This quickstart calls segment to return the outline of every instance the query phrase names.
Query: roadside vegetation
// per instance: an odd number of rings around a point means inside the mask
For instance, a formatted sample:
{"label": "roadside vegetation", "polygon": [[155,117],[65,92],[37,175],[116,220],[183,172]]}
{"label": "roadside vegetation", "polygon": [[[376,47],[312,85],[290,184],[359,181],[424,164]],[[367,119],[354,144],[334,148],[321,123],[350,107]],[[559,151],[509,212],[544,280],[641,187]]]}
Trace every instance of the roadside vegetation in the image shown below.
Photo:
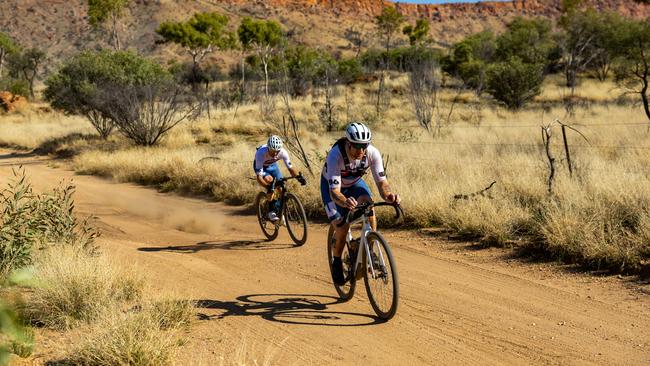
{"label": "roadside vegetation", "polygon": [[[120,18],[128,8],[128,0],[89,1],[89,22],[106,37],[106,49],[83,51],[46,69],[47,56],[41,49],[24,47],[0,32],[0,92],[0,129],[0,146],[63,158],[78,172],[154,186],[160,190],[195,194],[238,205],[251,203],[258,191],[251,169],[254,150],[271,134],[279,134],[310,184],[297,190],[311,219],[324,219],[318,187],[323,159],[348,122],[360,121],[370,126],[394,189],[402,195],[407,216],[404,224],[414,229],[436,227],[460,237],[597,270],[637,274],[650,272],[650,106],[648,95],[650,68],[650,23],[583,7],[580,0],[563,0],[559,19],[514,18],[503,32],[482,31],[445,48],[436,47],[426,19],[406,20],[396,8],[386,7],[375,19],[373,33],[354,28],[345,30],[350,52],[333,53],[304,46],[276,20],[244,18],[236,25],[223,13],[195,13],[184,20],[161,22],[156,47],[180,50],[179,57],[164,64],[120,46]],[[72,335],[75,345],[57,360],[64,364],[104,365],[111,364],[153,365],[172,364],[183,333],[194,317],[193,303],[170,296],[154,297],[138,271],[124,268],[99,252],[91,220],[80,220],[73,214],[73,186],[63,185],[49,193],[35,194],[24,171],[18,170],[12,183],[1,193],[0,262],[1,294],[0,365],[9,361],[13,354],[27,358],[33,351],[34,328],[46,328]],[[225,52],[237,55],[235,65],[216,64],[209,56]],[[30,105],[18,105],[16,95],[28,97]],[[85,335],[74,339],[75,330]]]}
{"label": "roadside vegetation", "polygon": [[101,365],[114,364],[149,365],[171,364],[179,345],[180,331],[189,325],[195,315],[193,303],[170,296],[152,295],[147,290],[143,277],[133,267],[126,269],[100,253],[95,241],[99,234],[88,219],[81,221],[74,215],[73,185],[62,185],[50,192],[38,194],[34,192],[24,170],[14,170],[14,179],[2,192],[0,242],[0,280],[2,284],[0,291],[0,364],[7,364],[14,357],[30,357],[34,348],[34,329],[47,328],[63,332],[80,329],[84,335],[71,336],[73,347],[61,355],[63,364]]}
{"label": "roadside vegetation", "polygon": [[[447,49],[434,48],[425,19],[410,23],[394,8],[387,7],[375,19],[376,37],[353,29],[346,32],[352,55],[345,57],[299,45],[276,21],[245,18],[238,24],[230,23],[228,17],[217,13],[198,13],[181,22],[162,22],[157,29],[160,47],[184,47],[186,57],[163,66],[132,51],[120,51],[116,22],[108,32],[113,50],[85,51],[66,60],[45,78],[44,98],[60,112],[37,117],[39,126],[19,118],[7,127],[22,134],[4,134],[1,143],[65,157],[74,156],[73,167],[79,173],[100,175],[155,186],[162,190],[208,195],[233,204],[251,203],[258,189],[249,170],[254,150],[270,133],[282,135],[291,154],[312,183],[300,192],[310,217],[322,219],[317,179],[326,153],[349,121],[362,121],[374,129],[374,143],[383,154],[391,181],[404,198],[408,225],[415,228],[438,226],[488,245],[509,246],[588,268],[635,274],[648,267],[650,253],[648,176],[650,109],[647,97],[650,36],[649,23],[583,7],[580,1],[562,1],[562,15],[558,19],[514,18],[500,34],[487,31],[469,35]],[[208,54],[233,51],[241,59],[228,70],[209,62]],[[18,56],[8,56],[4,82],[20,79]],[[118,20],[125,2],[118,2],[95,21],[99,26],[109,16]],[[2,43],[7,55],[27,53],[5,36]],[[52,129],[48,140],[45,126]]]}

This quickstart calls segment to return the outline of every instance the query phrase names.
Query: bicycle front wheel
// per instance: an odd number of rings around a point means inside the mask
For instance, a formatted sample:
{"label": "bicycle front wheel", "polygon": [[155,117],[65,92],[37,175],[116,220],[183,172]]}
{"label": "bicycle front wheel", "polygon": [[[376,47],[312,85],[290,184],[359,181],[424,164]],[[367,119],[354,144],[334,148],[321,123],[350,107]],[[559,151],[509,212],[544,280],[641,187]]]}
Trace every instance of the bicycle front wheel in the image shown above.
{"label": "bicycle front wheel", "polygon": [[260,192],[257,196],[255,202],[256,212],[259,223],[262,231],[269,241],[274,240],[278,235],[279,227],[268,219],[268,202],[266,193]]}
{"label": "bicycle front wheel", "polygon": [[379,318],[386,320],[390,319],[395,315],[398,305],[399,289],[396,265],[389,246],[384,238],[378,232],[372,232],[367,235],[368,248],[370,253],[370,259],[364,254],[365,286],[372,307]]}
{"label": "bicycle front wheel", "polygon": [[307,241],[307,220],[304,208],[298,197],[288,192],[286,195],[284,211],[284,215],[288,231],[291,238],[297,246],[301,246]]}
{"label": "bicycle front wheel", "polygon": [[[343,264],[343,270],[345,275],[348,280],[345,284],[341,286],[334,284],[336,290],[342,300],[346,301],[352,298],[354,294],[356,286],[356,278],[351,275],[352,267],[355,263],[350,253],[348,244],[346,242],[343,252],[341,256]],[[336,242],[332,225],[330,225],[328,232],[328,243],[327,247],[328,253],[328,261],[331,274],[332,272],[332,266],[333,252]]]}

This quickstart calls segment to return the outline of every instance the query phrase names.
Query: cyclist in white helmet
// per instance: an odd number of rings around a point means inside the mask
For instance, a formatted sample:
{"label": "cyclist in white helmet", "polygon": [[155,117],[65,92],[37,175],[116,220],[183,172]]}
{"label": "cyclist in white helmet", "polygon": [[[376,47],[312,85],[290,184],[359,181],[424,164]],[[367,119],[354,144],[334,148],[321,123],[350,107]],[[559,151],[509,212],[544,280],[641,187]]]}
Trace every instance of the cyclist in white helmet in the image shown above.
{"label": "cyclist in white helmet", "polygon": [[[290,173],[294,177],[303,185],[306,185],[306,180],[293,166],[291,162],[287,151],[283,147],[283,140],[278,136],[272,135],[268,138],[267,143],[262,145],[257,148],[253,164],[254,170],[258,183],[263,187],[267,188],[268,198],[270,199],[273,192],[275,180],[280,179],[283,177],[278,165],[277,161],[282,159]],[[269,201],[269,212],[268,216],[269,220],[274,221],[280,220],[277,213],[279,203],[276,199]]]}
{"label": "cyclist in white helmet", "polygon": [[[329,153],[322,171],[321,182],[321,195],[328,218],[334,227],[336,240],[333,256],[333,280],[338,285],[343,285],[345,281],[342,265],[341,256],[346,235],[350,225],[341,225],[349,210],[355,208],[357,204],[372,201],[370,189],[362,178],[366,171],[370,169],[381,197],[388,202],[400,203],[400,196],[392,192],[386,177],[380,152],[370,144],[372,137],[370,129],[362,123],[353,122],[346,127],[345,136],[336,142]],[[376,219],[373,212],[370,219],[372,228],[376,231]]]}

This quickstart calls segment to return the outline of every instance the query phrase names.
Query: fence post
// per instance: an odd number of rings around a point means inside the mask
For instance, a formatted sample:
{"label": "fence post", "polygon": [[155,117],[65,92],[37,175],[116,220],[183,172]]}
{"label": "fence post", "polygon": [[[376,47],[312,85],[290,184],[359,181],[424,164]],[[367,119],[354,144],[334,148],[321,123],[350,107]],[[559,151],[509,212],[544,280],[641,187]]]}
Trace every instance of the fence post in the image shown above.
{"label": "fence post", "polygon": [[563,139],[567,161],[569,173],[570,173],[570,177],[572,177],[572,167],[571,162],[569,149],[566,135],[565,126],[564,124],[561,125],[562,131]]}

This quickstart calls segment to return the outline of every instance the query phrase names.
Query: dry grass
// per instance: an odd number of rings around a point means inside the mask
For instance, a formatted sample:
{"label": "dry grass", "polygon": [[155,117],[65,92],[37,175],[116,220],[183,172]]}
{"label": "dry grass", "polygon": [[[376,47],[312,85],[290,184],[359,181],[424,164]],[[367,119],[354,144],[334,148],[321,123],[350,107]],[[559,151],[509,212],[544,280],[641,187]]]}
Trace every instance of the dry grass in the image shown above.
{"label": "dry grass", "polygon": [[70,351],[69,355],[63,362],[64,364],[83,365],[136,365],[140,366],[169,365],[174,363],[176,351],[179,345],[179,335],[176,329],[170,330],[161,329],[161,321],[158,314],[152,311],[147,310],[140,312],[114,313],[104,317],[86,334],[80,344]]}
{"label": "dry grass", "polygon": [[24,315],[34,323],[53,328],[65,330],[75,327],[79,328],[74,347],[70,349],[62,364],[103,365],[161,365],[174,363],[176,351],[182,343],[181,330],[189,325],[195,316],[194,303],[176,296],[163,294],[147,295],[154,291],[146,291],[142,275],[134,270],[126,270],[105,256],[88,256],[82,251],[59,247],[48,250],[40,256],[35,267],[33,285],[28,301],[21,304]]}
{"label": "dry grass", "polygon": [[[395,190],[402,193],[410,224],[419,227],[441,225],[497,245],[508,245],[523,237],[535,239],[530,242],[560,259],[577,262],[592,267],[636,271],[648,257],[648,199],[650,195],[649,174],[646,168],[650,162],[650,138],[643,112],[639,106],[619,103],[617,90],[611,85],[586,79],[576,93],[582,101],[570,115],[561,103],[568,92],[557,77],[549,79],[538,101],[546,105],[533,104],[525,111],[509,112],[469,93],[458,94],[453,90],[442,90],[439,112],[440,129],[430,133],[418,127],[406,95],[407,89],[405,76],[391,74],[386,83],[391,97],[390,108],[378,119],[373,104],[375,86],[369,83],[338,89],[336,116],[342,127],[348,120],[362,120],[371,125],[375,134],[374,143],[388,160],[388,176]],[[186,124],[164,139],[160,147],[145,149],[122,145],[113,151],[105,149],[85,152],[75,158],[74,165],[78,172],[155,185],[163,189],[205,194],[234,203],[251,202],[259,188],[251,178],[254,147],[264,142],[269,133],[276,131],[285,111],[281,102],[276,99],[276,109],[269,119],[261,121],[259,105],[244,105],[235,110],[212,110],[212,120],[205,119]],[[323,96],[316,94],[291,101],[291,108],[301,125],[300,138],[315,167],[309,186],[296,189],[311,216],[321,216],[322,209],[318,187],[320,169],[326,152],[341,132],[326,133],[318,120],[318,111],[323,106]],[[556,158],[556,179],[551,196],[547,192],[548,162],[542,150],[540,128],[557,118],[578,128],[586,137],[588,142],[574,132],[568,133],[575,176],[569,178],[559,127],[554,127],[552,151]],[[453,200],[454,195],[479,191],[493,181],[497,182],[486,197],[467,200]]]}
{"label": "dry grass", "polygon": [[135,301],[141,297],[144,286],[143,276],[134,270],[126,270],[104,256],[88,256],[84,251],[68,247],[47,249],[38,259],[35,269],[34,281],[36,283],[23,310],[27,319],[34,323],[57,329],[68,329],[86,323],[93,322],[106,312],[121,305]]}
{"label": "dry grass", "polygon": [[94,130],[87,120],[82,117],[68,116],[54,112],[44,112],[39,109],[39,106],[31,106],[24,111],[12,114],[0,115],[0,145],[24,149],[33,149],[47,141],[76,133],[81,134],[95,134]]}

